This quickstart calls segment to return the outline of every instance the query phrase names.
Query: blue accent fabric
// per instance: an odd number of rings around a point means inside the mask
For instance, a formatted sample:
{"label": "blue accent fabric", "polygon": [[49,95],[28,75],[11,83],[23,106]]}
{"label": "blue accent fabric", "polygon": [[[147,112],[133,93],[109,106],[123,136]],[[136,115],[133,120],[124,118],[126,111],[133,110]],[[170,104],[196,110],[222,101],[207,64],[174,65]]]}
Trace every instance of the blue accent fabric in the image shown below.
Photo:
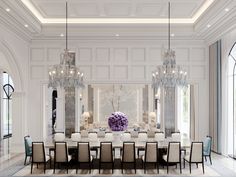
{"label": "blue accent fabric", "polygon": [[210,137],[207,137],[204,141],[204,155],[210,155],[211,149],[211,145],[212,141]]}
{"label": "blue accent fabric", "polygon": [[25,150],[26,156],[31,156],[32,154],[32,141],[31,137],[25,137],[25,143],[24,141],[25,145]]}

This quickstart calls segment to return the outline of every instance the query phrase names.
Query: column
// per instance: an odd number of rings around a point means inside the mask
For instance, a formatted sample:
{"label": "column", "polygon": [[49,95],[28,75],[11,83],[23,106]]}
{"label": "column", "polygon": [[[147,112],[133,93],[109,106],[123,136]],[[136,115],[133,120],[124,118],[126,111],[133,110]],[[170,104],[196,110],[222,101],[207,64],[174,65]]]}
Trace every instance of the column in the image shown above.
{"label": "column", "polygon": [[79,132],[80,130],[80,123],[82,111],[82,99],[81,95],[82,93],[81,89],[77,88],[75,90],[75,131]]}
{"label": "column", "polygon": [[64,88],[57,88],[57,96],[58,96],[56,100],[57,109],[56,110],[56,124],[55,131],[58,132],[65,132],[65,92]]}

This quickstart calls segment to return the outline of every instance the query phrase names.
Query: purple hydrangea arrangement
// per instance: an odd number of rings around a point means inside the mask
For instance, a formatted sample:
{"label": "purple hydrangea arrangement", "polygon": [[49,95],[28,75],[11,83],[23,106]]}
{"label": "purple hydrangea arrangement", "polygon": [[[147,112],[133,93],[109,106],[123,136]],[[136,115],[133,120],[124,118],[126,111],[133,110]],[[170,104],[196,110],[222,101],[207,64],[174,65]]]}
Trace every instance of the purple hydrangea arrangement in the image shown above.
{"label": "purple hydrangea arrangement", "polygon": [[113,113],[112,113],[110,117],[108,119],[108,124],[111,130],[114,131],[125,131],[127,129],[128,125],[128,119],[126,115],[127,114],[125,114],[121,112],[115,112]]}

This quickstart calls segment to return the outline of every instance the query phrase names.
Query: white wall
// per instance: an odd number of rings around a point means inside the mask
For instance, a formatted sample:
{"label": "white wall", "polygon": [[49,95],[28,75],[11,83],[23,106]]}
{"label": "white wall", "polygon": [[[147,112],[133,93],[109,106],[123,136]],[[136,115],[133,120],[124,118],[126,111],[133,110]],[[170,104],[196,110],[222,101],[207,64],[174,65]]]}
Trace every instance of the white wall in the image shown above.
{"label": "white wall", "polygon": [[228,56],[231,49],[236,41],[236,29],[227,34],[222,37],[222,120],[223,118],[222,125],[222,141],[221,139],[223,147],[222,148],[222,152],[224,155],[228,155],[227,150],[228,145],[231,145],[232,143],[233,142],[228,142],[228,138],[227,140],[228,134],[228,92],[228,83],[227,79],[228,69]]}
{"label": "white wall", "polygon": [[14,33],[5,28],[5,26],[0,23],[0,70],[8,72],[11,76],[13,80],[15,88],[15,92],[13,95],[13,135],[12,140],[13,138],[13,144],[23,144],[23,136],[28,133],[27,126],[27,102],[28,80],[28,69],[29,43],[18,36]]}
{"label": "white wall", "polygon": [[[158,40],[71,40],[69,49],[76,51],[76,62],[84,73],[86,82],[89,83],[144,83],[151,84],[151,73],[157,64],[163,64],[161,59],[163,44],[165,45],[166,41]],[[28,111],[31,124],[29,130],[32,136],[39,139],[43,138],[43,115],[42,111],[43,103],[43,86],[47,81],[48,78],[47,73],[48,69],[51,65],[59,63],[59,56],[64,48],[64,41],[58,40],[33,40],[30,48],[29,73],[29,96]],[[176,52],[177,59],[177,63],[182,65],[188,70],[188,81],[198,87],[197,115],[196,130],[197,139],[201,139],[207,135],[209,131],[209,111],[208,70],[208,50],[203,41],[195,40],[197,41],[189,40],[177,40],[172,42],[172,46]]]}

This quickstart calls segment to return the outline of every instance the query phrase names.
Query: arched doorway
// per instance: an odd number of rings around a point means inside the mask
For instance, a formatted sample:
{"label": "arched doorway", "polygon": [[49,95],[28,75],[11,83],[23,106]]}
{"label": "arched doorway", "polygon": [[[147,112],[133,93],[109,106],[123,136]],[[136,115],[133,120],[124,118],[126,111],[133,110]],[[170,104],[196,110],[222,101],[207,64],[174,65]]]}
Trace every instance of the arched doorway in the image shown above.
{"label": "arched doorway", "polygon": [[228,61],[228,153],[230,157],[236,158],[236,43],[235,43],[230,51]]}

